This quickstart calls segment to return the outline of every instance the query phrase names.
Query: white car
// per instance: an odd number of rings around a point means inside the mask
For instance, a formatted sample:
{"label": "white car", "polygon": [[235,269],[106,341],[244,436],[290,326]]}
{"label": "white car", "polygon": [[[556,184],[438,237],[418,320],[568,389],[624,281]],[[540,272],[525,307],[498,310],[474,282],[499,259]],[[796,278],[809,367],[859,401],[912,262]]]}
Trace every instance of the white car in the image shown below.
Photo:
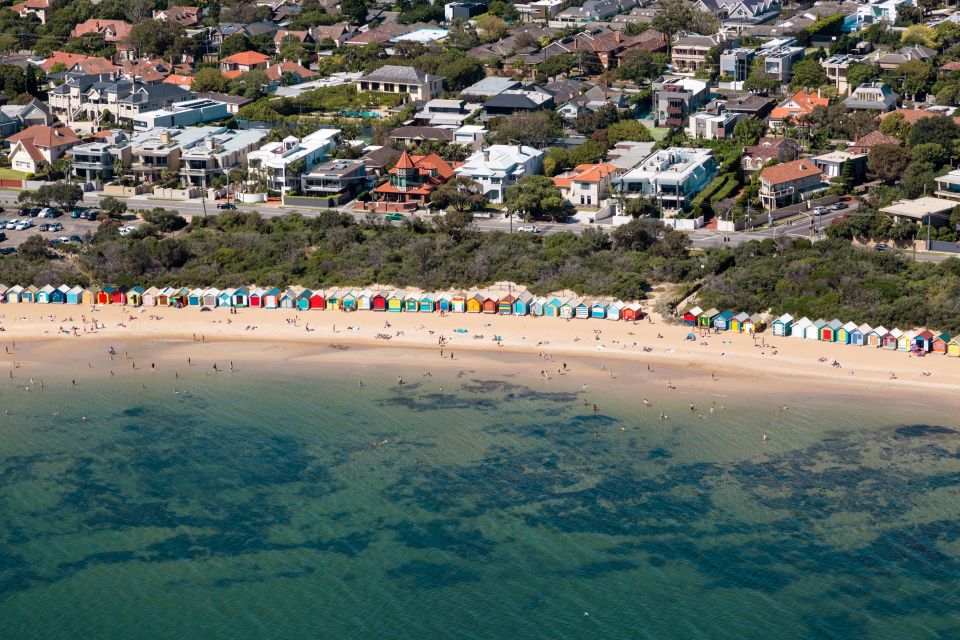
{"label": "white car", "polygon": [[814,214],[818,216],[823,215],[829,213],[829,209],[825,207],[818,207],[814,209]]}
{"label": "white car", "polygon": [[537,233],[541,233],[541,229],[535,225],[524,225],[517,228],[519,232]]}
{"label": "white car", "polygon": [[12,220],[11,221],[7,221],[4,227],[7,230],[14,230],[19,222]]}
{"label": "white car", "polygon": [[135,231],[136,231],[137,227],[132,225],[127,225],[129,226],[124,226],[119,228],[118,233],[122,236],[126,236]]}
{"label": "white car", "polygon": [[23,220],[16,224],[15,229],[20,231],[29,229],[29,228],[33,227],[33,223],[29,220]]}

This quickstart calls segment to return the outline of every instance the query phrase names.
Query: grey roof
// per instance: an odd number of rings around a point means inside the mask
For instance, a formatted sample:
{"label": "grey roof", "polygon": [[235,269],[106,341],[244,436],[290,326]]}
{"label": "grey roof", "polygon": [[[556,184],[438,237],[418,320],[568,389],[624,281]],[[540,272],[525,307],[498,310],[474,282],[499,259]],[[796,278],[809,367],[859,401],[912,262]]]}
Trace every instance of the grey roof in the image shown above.
{"label": "grey roof", "polygon": [[522,85],[520,82],[510,78],[495,76],[488,76],[461,91],[461,95],[485,95],[492,96],[507,90],[516,88]]}
{"label": "grey roof", "polygon": [[414,67],[391,65],[385,65],[363,77],[363,80],[373,80],[383,82],[416,83],[421,84],[429,81],[438,79],[438,76],[433,76],[422,71]]}
{"label": "grey roof", "polygon": [[449,141],[453,139],[453,130],[435,127],[419,126],[401,126],[391,131],[389,137],[393,139],[410,139],[433,140],[444,140]]}
{"label": "grey roof", "polygon": [[[843,105],[849,109],[863,109],[888,110],[895,107],[899,95],[894,92],[890,87],[883,83],[864,83],[857,87],[848,98],[843,101]],[[874,95],[878,90],[882,96],[881,100],[868,99],[870,95]]]}
{"label": "grey roof", "polygon": [[278,31],[279,26],[271,22],[255,22],[246,25],[243,29],[245,31],[251,36],[267,34],[272,36]]}
{"label": "grey roof", "polygon": [[242,96],[236,96],[222,93],[212,92],[200,92],[196,94],[198,98],[203,98],[240,106],[248,104],[254,101],[253,99]]}
{"label": "grey roof", "polygon": [[191,98],[195,94],[176,85],[164,83],[159,84],[145,85],[138,85],[135,89],[131,86],[131,93],[121,101],[126,103],[139,104],[159,100],[177,101]]}
{"label": "grey roof", "polygon": [[484,104],[484,108],[493,107],[519,109],[529,109],[534,110],[540,108],[540,106],[524,94],[508,94],[502,93],[489,98]]}

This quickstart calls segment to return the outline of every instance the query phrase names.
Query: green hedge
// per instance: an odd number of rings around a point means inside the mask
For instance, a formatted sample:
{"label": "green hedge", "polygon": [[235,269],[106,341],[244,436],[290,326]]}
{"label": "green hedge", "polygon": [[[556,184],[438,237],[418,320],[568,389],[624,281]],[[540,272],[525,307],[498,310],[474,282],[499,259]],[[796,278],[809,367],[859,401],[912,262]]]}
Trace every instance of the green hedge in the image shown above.
{"label": "green hedge", "polygon": [[739,185],[739,181],[734,173],[722,173],[715,178],[696,196],[692,202],[692,210],[694,217],[698,217],[704,213],[704,203],[707,202],[711,203],[729,196]]}

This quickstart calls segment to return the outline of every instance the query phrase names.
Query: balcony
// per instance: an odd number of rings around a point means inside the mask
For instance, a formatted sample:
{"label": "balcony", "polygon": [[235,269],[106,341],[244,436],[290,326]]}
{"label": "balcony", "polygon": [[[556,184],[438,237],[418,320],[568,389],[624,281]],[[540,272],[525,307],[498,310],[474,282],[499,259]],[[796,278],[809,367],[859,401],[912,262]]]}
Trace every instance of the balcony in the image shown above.
{"label": "balcony", "polygon": [[681,116],[684,110],[680,107],[674,107],[670,106],[672,107],[667,107],[666,112],[670,115]]}

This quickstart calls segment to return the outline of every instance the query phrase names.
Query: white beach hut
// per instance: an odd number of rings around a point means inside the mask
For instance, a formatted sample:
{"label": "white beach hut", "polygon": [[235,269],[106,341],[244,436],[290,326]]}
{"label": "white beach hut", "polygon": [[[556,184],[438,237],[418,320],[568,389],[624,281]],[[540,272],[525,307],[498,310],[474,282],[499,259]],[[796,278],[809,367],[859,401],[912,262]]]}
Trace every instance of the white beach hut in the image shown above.
{"label": "white beach hut", "polygon": [[618,300],[609,304],[606,309],[606,319],[611,320],[619,320],[621,316],[622,310],[625,306],[623,302]]}
{"label": "white beach hut", "polygon": [[804,317],[794,323],[790,335],[792,337],[802,339],[806,337],[806,331],[808,327],[812,326],[813,323],[808,317]]}
{"label": "white beach hut", "polygon": [[21,296],[24,289],[21,285],[13,285],[15,286],[8,288],[5,294],[5,299],[7,303],[17,303],[21,302]]}

